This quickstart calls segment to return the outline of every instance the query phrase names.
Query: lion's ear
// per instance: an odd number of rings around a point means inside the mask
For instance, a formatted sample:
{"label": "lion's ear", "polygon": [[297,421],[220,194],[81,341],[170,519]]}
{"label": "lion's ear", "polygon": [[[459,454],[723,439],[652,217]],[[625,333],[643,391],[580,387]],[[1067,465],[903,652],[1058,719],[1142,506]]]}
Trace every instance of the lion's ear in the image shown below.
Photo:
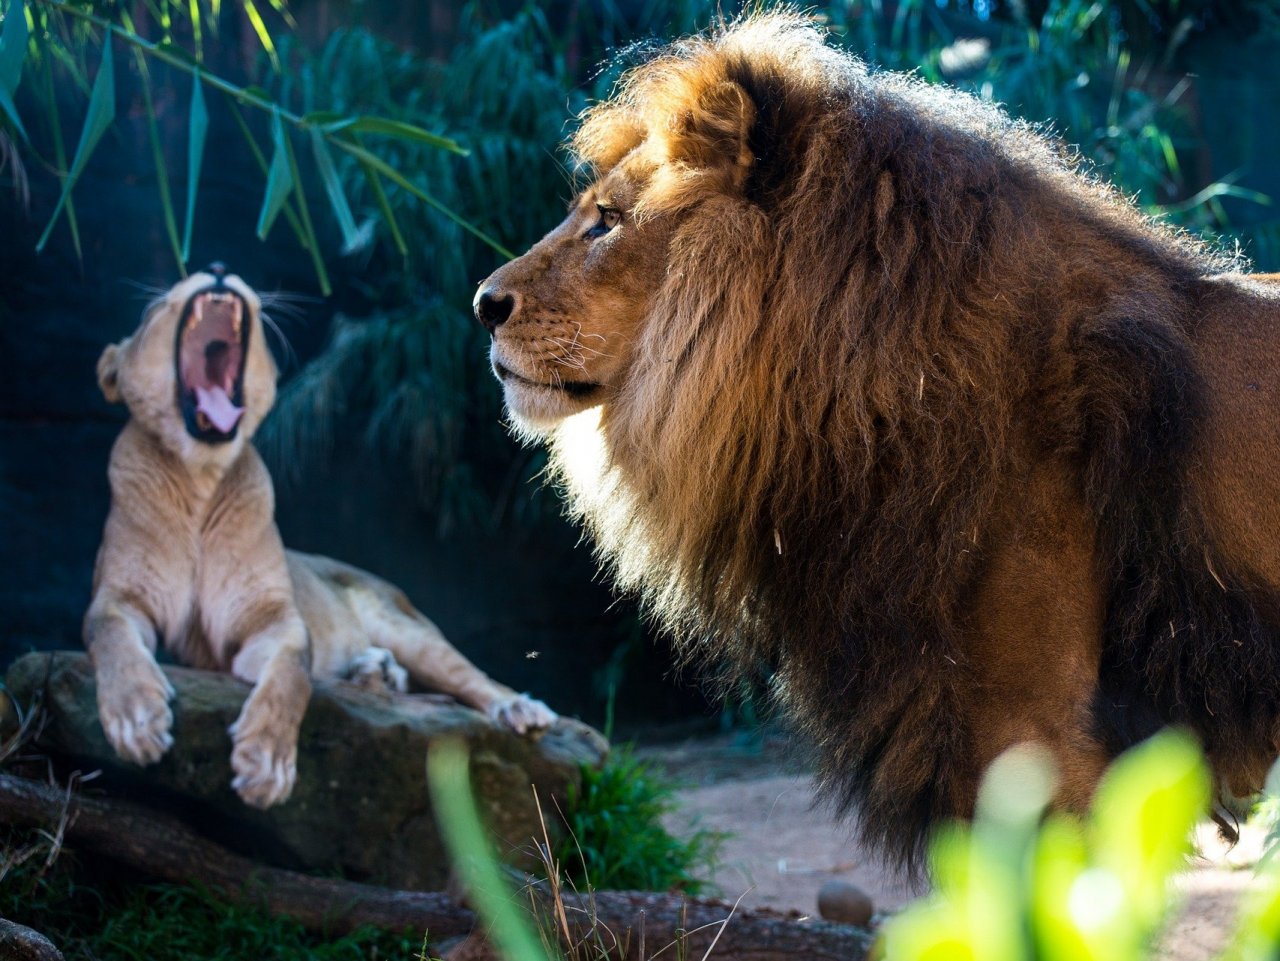
{"label": "lion's ear", "polygon": [[105,348],[97,363],[97,375],[100,388],[106,400],[110,403],[117,403],[122,400],[118,382],[121,345],[111,344]]}
{"label": "lion's ear", "polygon": [[749,136],[756,119],[756,107],[746,91],[737,83],[721,82],[707,88],[697,98],[696,105],[680,114],[669,137],[669,157],[697,169],[722,171],[728,178],[727,186],[741,188],[755,159],[749,146]]}

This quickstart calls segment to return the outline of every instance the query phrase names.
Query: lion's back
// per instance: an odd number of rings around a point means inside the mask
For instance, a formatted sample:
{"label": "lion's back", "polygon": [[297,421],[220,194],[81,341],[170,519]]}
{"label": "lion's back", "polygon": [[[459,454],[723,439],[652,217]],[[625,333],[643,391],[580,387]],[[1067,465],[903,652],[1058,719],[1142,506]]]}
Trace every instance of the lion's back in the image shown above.
{"label": "lion's back", "polygon": [[1193,352],[1203,386],[1204,408],[1191,476],[1216,547],[1244,576],[1259,581],[1256,586],[1280,592],[1280,274],[1272,275],[1224,275],[1207,280],[1198,321],[1192,326]]}

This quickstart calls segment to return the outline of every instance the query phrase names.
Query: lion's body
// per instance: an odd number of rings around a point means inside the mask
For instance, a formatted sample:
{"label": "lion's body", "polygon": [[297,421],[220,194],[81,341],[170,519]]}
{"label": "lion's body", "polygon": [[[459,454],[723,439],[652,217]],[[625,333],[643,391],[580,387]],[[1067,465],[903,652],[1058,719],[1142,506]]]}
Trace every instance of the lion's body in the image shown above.
{"label": "lion's body", "polygon": [[170,687],[153,656],[159,639],[180,664],[231,673],[254,686],[233,729],[235,785],[246,801],[262,807],[285,800],[294,785],[297,732],[310,695],[312,677],[404,690],[409,672],[419,683],[454,696],[518,731],[546,726],[556,718],[547,707],[493,681],[461,655],[398,589],[368,573],[327,558],[285,550],[274,521],[275,500],[271,478],[249,438],[274,399],[275,371],[262,335],[257,297],[235,277],[225,281],[246,306],[244,409],[233,437],[216,445],[191,439],[175,404],[174,343],[188,303],[215,278],[196,274],[161,299],[132,338],[108,348],[98,366],[105,395],[128,404],[132,416],[113,447],[109,467],[111,505],[95,569],[92,601],[84,622],[85,643],[94,661],[102,726],[117,753],[138,764],[155,761],[170,747]]}
{"label": "lion's body", "polygon": [[517,427],[548,440],[572,509],[595,535],[604,559],[688,647],[751,672],[768,667],[783,706],[817,741],[830,794],[859,809],[864,835],[892,856],[913,860],[928,827],[942,817],[969,814],[983,768],[1004,748],[1027,739],[1048,745],[1061,766],[1061,802],[1083,805],[1110,757],[1162,723],[1185,722],[1203,738],[1221,783],[1236,791],[1256,786],[1276,753],[1280,690],[1280,283],[1233,273],[1233,263],[1144,216],[1037,133],[971,97],[890,74],[869,74],[796,16],[751,18],[706,38],[682,41],[629,74],[616,97],[590,110],[573,145],[599,175],[561,227],[485,283],[476,312],[494,334],[493,359]]}

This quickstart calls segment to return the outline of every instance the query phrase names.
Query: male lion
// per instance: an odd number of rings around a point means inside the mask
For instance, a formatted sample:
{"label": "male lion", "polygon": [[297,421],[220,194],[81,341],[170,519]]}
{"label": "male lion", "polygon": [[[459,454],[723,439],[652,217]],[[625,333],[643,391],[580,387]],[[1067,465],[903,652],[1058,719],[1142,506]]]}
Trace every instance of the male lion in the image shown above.
{"label": "male lion", "polygon": [[622,585],[638,590],[663,625],[746,671],[768,666],[782,704],[818,742],[827,792],[859,810],[864,840],[910,864],[937,818],[970,815],[980,774],[995,756],[1015,742],[1039,741],[1057,757],[1060,804],[1082,807],[1109,758],[1165,723],[1186,724],[1203,740],[1222,791],[1254,790],[1277,753],[1280,668],[1280,283],[1232,272],[1238,265],[1142,214],[1055,144],[977,98],[892,73],[875,73],[833,48],[798,14],[759,15],[675,44],[627,74],[613,98],[589,110],[571,146],[595,175],[559,228],[481,284],[474,310],[492,336],[491,361],[518,431],[548,441],[558,476]]}
{"label": "male lion", "polygon": [[311,691],[310,678],[345,678],[405,690],[407,675],[485,712],[520,733],[550,726],[557,717],[546,705],[494,682],[462,656],[397,588],[369,574],[330,559],[284,550],[274,520],[272,481],[249,439],[275,400],[276,370],[263,336],[259,299],[246,284],[217,265],[178,284],[150,308],[135,334],[104,351],[98,363],[99,383],[108,401],[126,403],[132,416],[112,449],[109,470],[112,500],[94,575],[93,598],[84,623],[84,639],[96,669],[100,722],[117,754],[140,765],[157,761],[171,745],[171,688],[153,656],[159,634],[178,661],[192,666],[229,672],[254,686],[232,730],[233,787],[248,804],[263,808],[286,800],[294,786],[297,734]]}

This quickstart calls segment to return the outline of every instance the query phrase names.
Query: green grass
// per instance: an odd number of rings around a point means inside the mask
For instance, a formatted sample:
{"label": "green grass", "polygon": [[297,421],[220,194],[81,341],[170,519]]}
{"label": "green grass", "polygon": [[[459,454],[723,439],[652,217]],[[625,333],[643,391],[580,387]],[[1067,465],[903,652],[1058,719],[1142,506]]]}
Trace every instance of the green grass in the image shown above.
{"label": "green grass", "polygon": [[49,937],[69,961],[306,961],[426,961],[429,957],[423,938],[411,932],[393,933],[365,927],[343,937],[310,933],[299,923],[255,909],[233,905],[200,887],[128,882],[110,869],[80,861],[72,852],[63,849],[50,867],[45,865],[48,847],[36,832],[11,830],[0,834],[0,865],[16,852],[38,848],[38,853],[0,877],[0,916],[32,928]]}
{"label": "green grass", "polygon": [[564,811],[569,834],[557,847],[554,858],[562,867],[569,881],[581,890],[588,885],[598,890],[681,890],[691,894],[701,893],[705,883],[697,877],[699,869],[713,863],[724,835],[701,829],[685,840],[674,837],[663,827],[662,818],[676,808],[673,785],[625,748],[616,749],[601,769],[583,768],[581,789],[570,789]]}

